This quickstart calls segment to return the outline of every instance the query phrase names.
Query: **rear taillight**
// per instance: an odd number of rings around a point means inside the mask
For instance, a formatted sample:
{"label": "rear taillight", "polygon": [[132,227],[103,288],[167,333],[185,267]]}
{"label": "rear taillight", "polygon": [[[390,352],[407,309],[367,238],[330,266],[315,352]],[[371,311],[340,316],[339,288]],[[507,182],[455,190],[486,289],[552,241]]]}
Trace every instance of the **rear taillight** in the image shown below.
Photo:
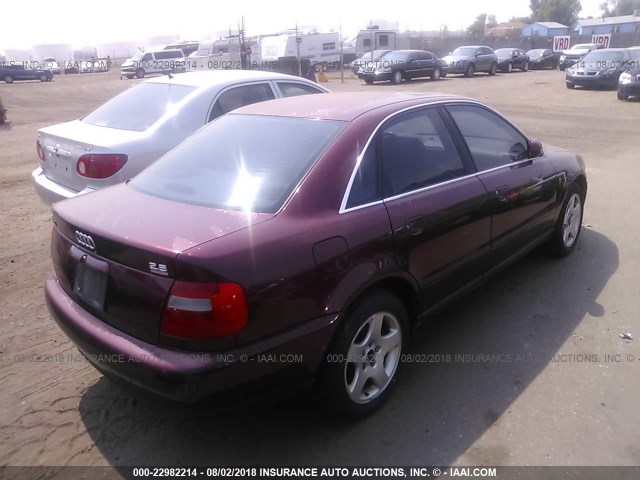
{"label": "rear taillight", "polygon": [[120,170],[126,163],[128,159],[127,155],[121,154],[85,154],[80,157],[77,163],[77,171],[81,176],[86,177],[100,179],[108,178]]}
{"label": "rear taillight", "polygon": [[39,142],[40,141],[36,141],[37,151],[38,157],[41,161],[45,161],[44,151],[43,151],[42,147]]}
{"label": "rear taillight", "polygon": [[162,333],[178,337],[200,339],[218,337],[232,334],[241,330],[246,326],[248,314],[246,297],[243,289],[239,284],[231,283],[202,283],[175,281],[163,313],[161,329]]}

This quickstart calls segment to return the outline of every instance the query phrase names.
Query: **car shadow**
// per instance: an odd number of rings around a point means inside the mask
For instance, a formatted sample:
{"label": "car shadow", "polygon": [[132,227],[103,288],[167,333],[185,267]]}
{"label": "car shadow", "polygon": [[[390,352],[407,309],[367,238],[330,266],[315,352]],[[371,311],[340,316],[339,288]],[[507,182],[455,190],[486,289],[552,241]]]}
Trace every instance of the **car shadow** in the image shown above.
{"label": "car shadow", "polygon": [[[606,311],[596,300],[618,267],[619,257],[617,246],[601,233],[585,228],[577,248],[571,256],[557,261],[536,250],[415,332],[409,354],[416,361],[404,364],[397,387],[388,402],[374,415],[355,423],[342,422],[314,407],[311,395],[297,396],[278,402],[257,402],[249,407],[229,405],[226,410],[196,411],[155,400],[121,389],[105,378],[90,386],[81,398],[79,409],[85,428],[104,457],[112,466],[135,465],[369,465],[392,464],[450,465],[465,452],[493,425],[509,414],[510,406],[546,367],[552,366],[553,358],[567,341],[578,341],[572,334],[586,316],[602,317]],[[487,453],[493,466],[513,462],[505,447]]]}

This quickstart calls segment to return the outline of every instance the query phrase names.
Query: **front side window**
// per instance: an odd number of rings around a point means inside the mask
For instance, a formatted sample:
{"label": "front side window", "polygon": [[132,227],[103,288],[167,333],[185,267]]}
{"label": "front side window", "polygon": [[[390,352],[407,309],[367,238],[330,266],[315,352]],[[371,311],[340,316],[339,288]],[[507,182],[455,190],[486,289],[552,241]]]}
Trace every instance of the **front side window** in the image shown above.
{"label": "front side window", "polygon": [[453,179],[465,175],[466,171],[456,146],[440,114],[435,107],[403,115],[380,131],[382,150],[382,183],[383,195],[387,198]]}
{"label": "front side window", "polygon": [[496,114],[482,107],[471,105],[448,105],[447,109],[453,118],[466,142],[478,171],[482,171],[501,166],[528,158],[528,146],[526,138],[519,133],[516,129]]}
{"label": "front side window", "polygon": [[254,84],[235,87],[225,91],[219,96],[214,105],[210,114],[209,121],[243,106],[276,98],[275,97],[269,83]]}
{"label": "front side window", "polygon": [[172,111],[175,105],[185,98],[188,94],[194,91],[196,87],[183,85],[149,82],[151,83],[141,83],[130,88],[108,101],[80,120],[83,122],[105,127],[136,131],[144,131],[153,125],[165,114]]}
{"label": "front side window", "polygon": [[161,198],[183,203],[226,209],[259,212],[276,212],[326,148],[334,141],[347,122],[272,116],[232,114],[220,118],[215,122],[201,129],[134,178],[128,185],[138,191]]}

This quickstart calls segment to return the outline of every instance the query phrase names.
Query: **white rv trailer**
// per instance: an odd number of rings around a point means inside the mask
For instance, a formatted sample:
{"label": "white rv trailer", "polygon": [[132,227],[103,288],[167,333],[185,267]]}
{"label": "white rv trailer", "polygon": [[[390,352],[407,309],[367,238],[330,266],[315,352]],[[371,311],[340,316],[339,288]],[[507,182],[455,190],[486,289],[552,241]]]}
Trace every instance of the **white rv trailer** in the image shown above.
{"label": "white rv trailer", "polygon": [[355,41],[355,52],[358,57],[368,52],[375,50],[394,50],[398,49],[397,40],[397,34],[395,30],[382,30],[374,27],[364,30],[360,30]]}
{"label": "white rv trailer", "polygon": [[300,60],[309,60],[313,64],[321,67],[325,69],[330,66],[335,66],[340,64],[340,43],[339,32],[327,33],[299,34],[297,38],[295,34],[284,34],[273,36],[266,36],[261,39],[261,60],[266,62],[281,61],[289,61],[298,59],[298,50]]}

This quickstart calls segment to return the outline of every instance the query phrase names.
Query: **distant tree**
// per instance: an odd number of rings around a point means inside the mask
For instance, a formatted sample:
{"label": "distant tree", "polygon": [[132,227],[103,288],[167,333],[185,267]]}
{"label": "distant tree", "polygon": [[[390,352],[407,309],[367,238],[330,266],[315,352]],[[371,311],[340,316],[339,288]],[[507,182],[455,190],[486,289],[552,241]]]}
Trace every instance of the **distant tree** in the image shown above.
{"label": "distant tree", "polygon": [[530,6],[532,13],[532,21],[553,21],[566,25],[570,25],[578,18],[578,14],[583,9],[579,0],[530,0]]}
{"label": "distant tree", "polygon": [[640,10],[640,0],[610,0],[603,2],[600,6],[604,17],[614,16],[631,15],[637,10]]}
{"label": "distant tree", "polygon": [[441,29],[441,37],[444,38],[448,38],[449,34],[449,30],[447,25],[443,25]]}
{"label": "distant tree", "polygon": [[531,21],[531,17],[517,17],[513,16],[509,21],[510,22],[515,22],[530,23]]}
{"label": "distant tree", "polygon": [[486,29],[487,18],[487,14],[484,13],[477,16],[475,21],[472,25],[468,27],[467,31],[467,35],[471,37],[484,37]]}
{"label": "distant tree", "polygon": [[493,28],[497,26],[498,24],[496,17],[497,16],[490,14],[492,15],[488,15],[486,19],[486,28]]}

